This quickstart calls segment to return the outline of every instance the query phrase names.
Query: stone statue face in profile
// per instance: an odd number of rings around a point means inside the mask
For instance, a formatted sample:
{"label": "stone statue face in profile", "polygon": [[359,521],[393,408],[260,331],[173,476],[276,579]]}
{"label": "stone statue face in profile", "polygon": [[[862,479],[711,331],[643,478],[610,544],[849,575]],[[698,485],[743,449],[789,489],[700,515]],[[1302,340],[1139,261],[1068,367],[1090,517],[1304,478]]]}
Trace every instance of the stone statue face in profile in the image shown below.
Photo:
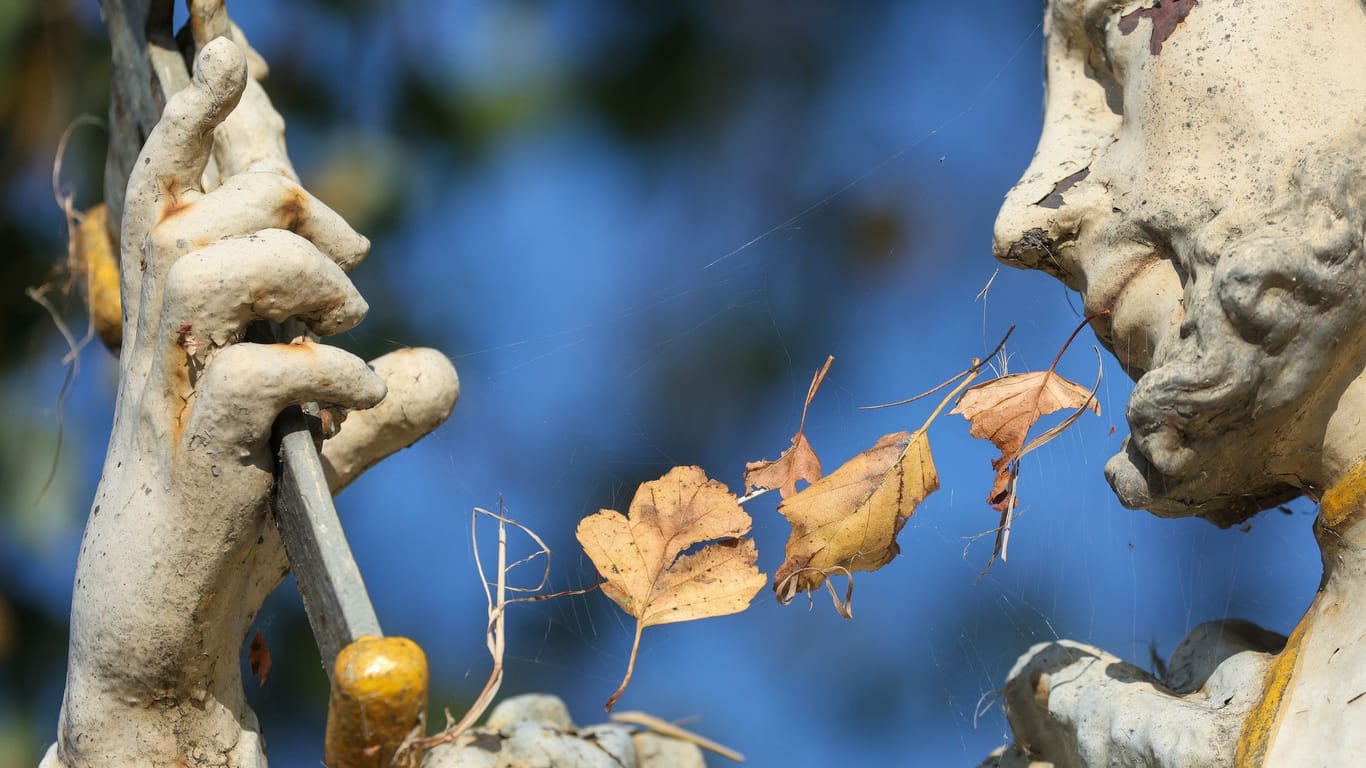
{"label": "stone statue face in profile", "polygon": [[1033,161],[1006,200],[995,226],[995,254],[1012,265],[1045,270],[1081,293],[1097,334],[1137,382],[1127,411],[1132,435],[1105,471],[1123,504],[1167,516],[1200,516],[1225,527],[1304,492],[1314,497],[1366,455],[1366,253],[1366,17],[1361,0],[1288,0],[1268,3],[1207,0],[1053,0],[1047,16],[1048,88],[1043,132]]}
{"label": "stone statue face in profile", "polygon": [[1019,659],[1002,693],[1015,744],[997,751],[989,765],[1201,765],[1357,765],[1366,753],[1366,711],[1354,705],[1366,688],[1366,607],[1361,598],[1366,576],[1366,182],[1366,0],[1049,0],[1045,18],[1048,76],[1044,127],[1034,159],[1003,205],[995,229],[994,254],[1009,264],[1046,271],[1081,293],[1094,330],[1137,382],[1127,408],[1131,435],[1105,471],[1122,503],[1166,516],[1199,516],[1226,527],[1303,492],[1320,504],[1314,528],[1325,572],[1311,604],[1289,638],[1227,617],[1198,626],[1178,645],[1158,678],[1092,646],[1065,640],[1037,645]]}

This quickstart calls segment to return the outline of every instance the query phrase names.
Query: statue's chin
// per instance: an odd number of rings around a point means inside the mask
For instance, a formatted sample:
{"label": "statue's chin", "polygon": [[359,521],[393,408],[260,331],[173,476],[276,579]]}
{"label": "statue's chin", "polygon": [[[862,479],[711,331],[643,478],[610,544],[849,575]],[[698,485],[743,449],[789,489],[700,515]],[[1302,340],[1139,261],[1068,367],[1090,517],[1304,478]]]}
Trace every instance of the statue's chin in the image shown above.
{"label": "statue's chin", "polygon": [[[1105,475],[1122,505],[1131,509],[1144,509],[1160,517],[1200,517],[1220,527],[1229,527],[1240,523],[1263,510],[1288,501],[1300,495],[1300,490],[1292,486],[1272,482],[1264,475],[1248,470],[1255,462],[1244,461],[1243,466],[1200,466],[1191,468],[1190,474],[1182,477],[1169,477],[1157,471],[1130,438],[1125,440],[1124,451],[1112,457],[1105,466]],[[1243,484],[1227,482],[1234,474],[1246,478]],[[1229,487],[1239,487],[1239,492],[1229,493]]]}

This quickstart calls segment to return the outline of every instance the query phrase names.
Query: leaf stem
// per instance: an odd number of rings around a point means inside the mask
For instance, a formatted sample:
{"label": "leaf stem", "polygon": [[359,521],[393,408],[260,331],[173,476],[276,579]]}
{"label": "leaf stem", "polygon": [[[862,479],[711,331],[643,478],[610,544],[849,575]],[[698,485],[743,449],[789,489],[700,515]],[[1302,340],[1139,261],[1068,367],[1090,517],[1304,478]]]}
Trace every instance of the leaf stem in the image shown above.
{"label": "leaf stem", "polygon": [[805,400],[797,434],[802,434],[808,409],[823,381],[835,358],[833,355],[828,355],[827,359],[821,369],[815,373],[807,394]]}
{"label": "leaf stem", "polygon": [[932,423],[950,402],[955,402],[977,376],[980,371],[980,363],[964,373],[964,379],[946,396],[942,399],[930,416],[918,431],[926,431]]}
{"label": "leaf stem", "polygon": [[1110,315],[1110,310],[1106,309],[1094,313],[1083,318],[1082,322],[1077,326],[1060,349],[1047,370],[1051,373],[1054,371],[1062,356],[1079,333],[1084,328],[1097,318]]}
{"label": "leaf stem", "polygon": [[624,692],[632,677],[643,629],[643,622],[638,618],[636,624],[636,628],[627,668],[625,675],[619,687],[606,702],[605,709],[610,713],[615,703]]}
{"label": "leaf stem", "polygon": [[991,352],[981,359],[974,358],[969,368],[956,374],[947,380],[924,392],[896,402],[866,406],[858,406],[858,410],[872,410],[899,406],[911,403],[926,397],[958,381],[965,376],[974,377],[984,364],[999,352],[1015,329],[1013,324]]}

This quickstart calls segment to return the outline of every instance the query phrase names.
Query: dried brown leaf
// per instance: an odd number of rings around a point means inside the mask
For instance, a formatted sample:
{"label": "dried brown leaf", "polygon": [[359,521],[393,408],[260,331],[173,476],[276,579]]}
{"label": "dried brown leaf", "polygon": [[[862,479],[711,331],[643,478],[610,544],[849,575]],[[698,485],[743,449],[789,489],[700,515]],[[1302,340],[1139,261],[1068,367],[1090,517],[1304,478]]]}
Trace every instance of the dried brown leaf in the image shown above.
{"label": "dried brown leaf", "polygon": [[770,461],[766,460],[746,463],[744,481],[746,488],[778,489],[782,497],[786,499],[796,494],[796,483],[798,478],[812,484],[822,477],[821,462],[803,433],[799,431],[794,437],[791,446],[781,454],[778,459]]}
{"label": "dried brown leaf", "polygon": [[1092,391],[1049,370],[1008,375],[974,386],[965,391],[951,413],[963,415],[970,423],[970,435],[989,440],[1001,450],[1001,456],[991,462],[996,475],[988,501],[997,510],[1004,511],[1008,503],[1012,464],[1020,457],[1028,432],[1041,416],[1064,409],[1089,408],[1099,415],[1099,404]]}
{"label": "dried brown leaf", "polygon": [[828,356],[823,366],[814,374],[805,399],[799,427],[788,448],[775,460],[764,460],[746,463],[744,479],[745,488],[778,489],[782,498],[786,499],[796,494],[796,480],[803,480],[809,484],[818,481],[823,474],[820,460],[804,434],[804,424],[808,409],[834,360],[833,356]]}
{"label": "dried brown leaf", "polygon": [[[757,552],[753,540],[737,538],[748,532],[753,522],[724,484],[707,478],[701,467],[675,467],[659,480],[643,483],[633,498],[628,515],[605,509],[580,521],[575,535],[605,581],[601,590],[638,622],[625,680],[606,705],[609,711],[630,680],[643,627],[730,614],[745,610],[766,579],[756,568]],[[688,554],[684,552],[711,541]]]}
{"label": "dried brown leaf", "polygon": [[786,548],[786,559],[775,574],[774,589],[783,603],[799,592],[818,589],[831,574],[876,570],[892,560],[899,552],[896,537],[919,503],[939,487],[926,432],[922,429],[914,433],[900,432],[883,436],[876,444],[799,493],[783,501],[777,510],[790,521],[793,529]]}

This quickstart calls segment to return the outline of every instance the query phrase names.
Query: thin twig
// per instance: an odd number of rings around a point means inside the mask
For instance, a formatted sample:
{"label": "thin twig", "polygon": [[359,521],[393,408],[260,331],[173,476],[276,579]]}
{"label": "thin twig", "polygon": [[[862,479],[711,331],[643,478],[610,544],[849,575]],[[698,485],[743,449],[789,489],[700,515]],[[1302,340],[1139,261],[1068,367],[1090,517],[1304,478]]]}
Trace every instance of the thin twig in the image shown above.
{"label": "thin twig", "polygon": [[797,434],[802,434],[804,430],[805,421],[809,407],[831,366],[835,358],[833,355],[828,355],[827,359],[823,365],[814,375],[806,396]]}
{"label": "thin twig", "polygon": [[[66,343],[68,350],[61,362],[67,369],[57,397],[57,437],[49,473],[34,502],[35,508],[41,503],[55,479],[64,440],[64,409],[67,397],[79,374],[80,352],[94,337],[94,312],[90,311],[85,336],[78,341],[61,316],[59,311],[46,295],[52,284],[51,279],[42,286],[25,288],[26,295],[48,313],[55,327]],[[68,240],[67,261],[68,279],[63,291],[69,290],[70,280],[74,277],[73,266],[80,260],[76,256],[76,235],[82,215],[74,209],[73,194],[61,192],[60,180],[67,144],[75,130],[82,125],[103,125],[95,116],[86,114],[78,117],[67,126],[60,138],[53,164],[51,180],[54,200],[66,219]],[[89,285],[91,267],[86,264],[86,284]]]}
{"label": "thin twig", "polygon": [[741,753],[685,729],[678,725],[641,711],[627,711],[612,714],[611,719],[616,722],[640,726],[666,737],[691,743],[735,762],[744,762],[744,757]]}
{"label": "thin twig", "polygon": [[858,406],[858,410],[871,410],[894,407],[911,403],[929,396],[953,384],[966,376],[975,376],[982,366],[999,352],[1015,329],[1013,324],[991,352],[982,359],[974,359],[968,369],[958,373],[949,379],[924,392],[896,402],[864,406]]}
{"label": "thin twig", "polygon": [[[541,581],[542,586],[548,581],[550,550],[533,531],[502,514],[503,506],[500,498],[499,514],[477,507],[472,510],[471,535],[474,547],[474,560],[486,598],[488,621],[486,629],[486,644],[494,664],[485,685],[463,717],[456,722],[447,711],[447,727],[441,731],[428,737],[409,737],[397,751],[392,765],[401,765],[409,752],[453,742],[472,727],[488,709],[500,689],[504,671],[503,664],[506,649],[505,626],[505,607],[512,602],[527,602],[552,596],[536,596],[508,599],[508,591],[525,591],[525,589],[507,586],[507,577],[510,570],[543,554],[547,563]],[[480,514],[498,521],[498,537],[497,580],[490,582],[485,572],[478,546],[477,524]],[[510,564],[507,559],[507,529],[509,524],[526,533],[538,546],[539,552]]]}
{"label": "thin twig", "polygon": [[754,490],[747,494],[738,498],[737,502],[741,505],[745,504],[767,493],[776,489],[772,488],[756,487]]}
{"label": "thin twig", "polygon": [[59,464],[64,438],[64,406],[79,369],[79,352],[80,348],[55,307],[45,296],[47,286],[37,289],[30,287],[25,289],[26,295],[50,314],[54,325],[67,343],[70,350],[68,357],[62,360],[66,370],[63,381],[58,393],[56,406],[57,432],[53,455],[48,474],[34,502],[35,509],[40,505],[55,479]]}

